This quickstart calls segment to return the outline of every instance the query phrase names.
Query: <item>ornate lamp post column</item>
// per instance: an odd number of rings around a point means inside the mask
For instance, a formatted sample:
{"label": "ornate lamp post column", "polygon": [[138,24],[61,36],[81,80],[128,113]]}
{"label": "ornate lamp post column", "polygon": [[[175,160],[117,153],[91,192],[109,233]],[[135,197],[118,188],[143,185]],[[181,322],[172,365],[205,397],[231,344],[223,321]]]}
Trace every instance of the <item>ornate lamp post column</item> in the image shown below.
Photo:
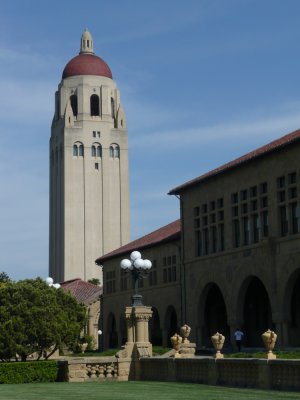
{"label": "ornate lamp post column", "polygon": [[142,296],[138,292],[138,282],[142,279],[147,276],[152,266],[151,261],[146,259],[144,261],[141,257],[141,253],[137,251],[133,251],[130,255],[130,259],[123,259],[120,264],[121,269],[122,269],[127,273],[131,273],[133,284],[134,290],[134,294],[132,297],[132,307],[139,306],[143,306],[142,301]]}

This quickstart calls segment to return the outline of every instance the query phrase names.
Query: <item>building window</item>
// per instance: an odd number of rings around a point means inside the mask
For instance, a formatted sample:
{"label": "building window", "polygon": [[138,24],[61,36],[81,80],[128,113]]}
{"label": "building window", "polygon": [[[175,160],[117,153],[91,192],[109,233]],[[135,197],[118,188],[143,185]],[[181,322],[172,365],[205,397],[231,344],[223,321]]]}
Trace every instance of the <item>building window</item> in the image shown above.
{"label": "building window", "polygon": [[298,207],[297,203],[293,203],[290,205],[291,211],[292,230],[293,235],[294,234],[296,234],[300,232],[300,214],[299,205]]}
{"label": "building window", "polygon": [[217,250],[217,229],[214,225],[211,229],[212,246],[212,253],[215,253]]}
{"label": "building window", "polygon": [[72,111],[73,111],[73,115],[76,117],[78,114],[78,102],[77,97],[74,93],[73,95],[71,95],[70,99]]}
{"label": "building window", "polygon": [[[176,270],[177,268],[176,255],[172,255],[174,256],[169,256],[167,257],[167,265],[164,266],[163,273],[163,283],[167,283],[174,282],[177,280],[177,275]],[[164,257],[163,261],[163,266],[165,263],[165,261],[164,261],[166,258]]]}
{"label": "building window", "polygon": [[220,224],[222,225],[219,225],[219,249],[220,251],[224,251],[225,247],[225,243],[224,228],[224,224]]}
{"label": "building window", "polygon": [[289,185],[297,183],[296,182],[296,172],[291,172],[293,173],[288,174],[288,183]]}
{"label": "building window", "polygon": [[277,186],[278,188],[282,188],[285,187],[285,177],[283,176],[279,177],[277,179]]}
{"label": "building window", "polygon": [[152,268],[150,269],[149,278],[149,286],[153,286],[157,285],[157,264],[156,260],[153,260],[152,263]]}
{"label": "building window", "polygon": [[81,145],[79,145],[79,156],[83,157],[84,155],[84,147],[81,143]]}
{"label": "building window", "polygon": [[288,233],[288,223],[287,208],[286,206],[282,206],[279,208],[280,222],[280,232],[281,236],[286,236]]}
{"label": "building window", "polygon": [[78,147],[75,143],[73,146],[73,156],[76,156],[77,158],[78,154]]}
{"label": "building window", "polygon": [[119,145],[115,144],[111,144],[109,148],[109,152],[110,158],[120,158],[120,149]]}
{"label": "building window", "polygon": [[197,230],[196,232],[195,230],[195,256],[197,257],[202,255],[202,235],[201,231]]}
{"label": "building window", "polygon": [[99,163],[95,163],[95,170],[99,170]]}
{"label": "building window", "polygon": [[96,137],[96,131],[93,131],[93,137]]}
{"label": "building window", "polygon": [[249,219],[248,217],[244,217],[243,220],[243,244],[245,245],[249,245],[250,243],[250,224]]}
{"label": "building window", "polygon": [[100,115],[99,106],[99,96],[95,94],[92,94],[90,98],[90,115],[93,116],[98,116]]}
{"label": "building window", "polygon": [[259,239],[259,218],[257,214],[256,214],[252,216],[253,235],[253,243],[258,243]]}
{"label": "building window", "polygon": [[203,254],[206,255],[209,253],[209,234],[208,229],[204,229],[203,233],[204,239]]}
{"label": "building window", "polygon": [[264,211],[261,215],[262,221],[262,233],[264,237],[268,237],[268,211]]}
{"label": "building window", "polygon": [[122,269],[121,268],[120,281],[120,289],[121,291],[125,291],[128,290],[128,274]]}
{"label": "building window", "polygon": [[116,287],[115,282],[116,280],[115,275],[115,271],[107,271],[105,276],[106,280],[105,284],[106,290],[106,294],[116,293]]}
{"label": "building window", "polygon": [[240,247],[240,225],[239,220],[235,220],[233,221],[234,235],[234,246],[235,248]]}
{"label": "building window", "polygon": [[91,148],[91,153],[92,157],[96,157],[96,147],[93,145]]}

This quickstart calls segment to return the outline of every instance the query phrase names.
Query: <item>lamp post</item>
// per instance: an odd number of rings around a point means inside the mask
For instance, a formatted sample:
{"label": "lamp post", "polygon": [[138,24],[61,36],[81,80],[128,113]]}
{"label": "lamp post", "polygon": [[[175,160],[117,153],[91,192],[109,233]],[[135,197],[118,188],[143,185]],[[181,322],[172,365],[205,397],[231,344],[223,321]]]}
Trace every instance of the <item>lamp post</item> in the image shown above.
{"label": "lamp post", "polygon": [[138,284],[139,280],[143,279],[149,272],[152,266],[151,261],[146,259],[144,261],[141,257],[141,253],[137,251],[133,251],[130,255],[130,259],[123,259],[120,264],[121,269],[127,273],[131,273],[133,284],[134,290],[134,294],[132,297],[132,306],[142,306],[142,296],[138,292]]}

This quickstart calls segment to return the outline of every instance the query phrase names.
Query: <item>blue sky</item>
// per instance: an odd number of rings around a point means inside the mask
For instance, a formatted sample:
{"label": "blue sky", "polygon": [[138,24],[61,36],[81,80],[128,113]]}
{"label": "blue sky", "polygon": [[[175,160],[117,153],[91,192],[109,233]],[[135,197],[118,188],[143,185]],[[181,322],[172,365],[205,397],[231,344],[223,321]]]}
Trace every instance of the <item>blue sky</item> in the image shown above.
{"label": "blue sky", "polygon": [[300,23],[300,1],[294,0],[150,0],[71,1],[11,0],[1,2],[0,31],[0,271],[4,270],[14,279],[47,275],[48,267],[48,149],[51,121],[54,109],[54,94],[66,63],[78,53],[80,36],[86,26],[93,35],[95,52],[107,62],[121,91],[122,102],[126,111],[129,134],[132,240],[178,218],[179,214],[178,199],[166,195],[169,190],[182,183],[300,127]]}

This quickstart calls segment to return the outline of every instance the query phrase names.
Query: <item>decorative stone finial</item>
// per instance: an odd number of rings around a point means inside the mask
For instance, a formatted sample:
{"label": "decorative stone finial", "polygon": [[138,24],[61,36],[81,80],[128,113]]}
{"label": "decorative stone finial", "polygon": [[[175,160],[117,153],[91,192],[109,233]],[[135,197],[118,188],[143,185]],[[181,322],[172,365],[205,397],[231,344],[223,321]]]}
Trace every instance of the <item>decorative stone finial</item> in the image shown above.
{"label": "decorative stone finial", "polygon": [[183,339],[183,343],[189,343],[189,340],[187,339],[190,334],[191,330],[191,328],[186,324],[184,325],[180,328],[180,332]]}
{"label": "decorative stone finial", "polygon": [[182,342],[182,337],[176,333],[170,338],[173,347],[175,351],[175,353],[174,357],[180,357],[179,350],[180,350],[180,346]]}
{"label": "decorative stone finial", "polygon": [[91,34],[86,27],[81,37],[81,40],[80,53],[93,54],[94,54],[93,47],[93,40]]}
{"label": "decorative stone finial", "polygon": [[225,336],[218,332],[211,336],[212,343],[216,351],[215,358],[224,358],[224,355],[220,353],[222,349],[225,341]]}
{"label": "decorative stone finial", "polygon": [[267,331],[262,334],[262,339],[268,352],[267,355],[267,359],[276,359],[276,355],[273,353],[273,349],[274,349],[277,337],[277,334],[269,329]]}

